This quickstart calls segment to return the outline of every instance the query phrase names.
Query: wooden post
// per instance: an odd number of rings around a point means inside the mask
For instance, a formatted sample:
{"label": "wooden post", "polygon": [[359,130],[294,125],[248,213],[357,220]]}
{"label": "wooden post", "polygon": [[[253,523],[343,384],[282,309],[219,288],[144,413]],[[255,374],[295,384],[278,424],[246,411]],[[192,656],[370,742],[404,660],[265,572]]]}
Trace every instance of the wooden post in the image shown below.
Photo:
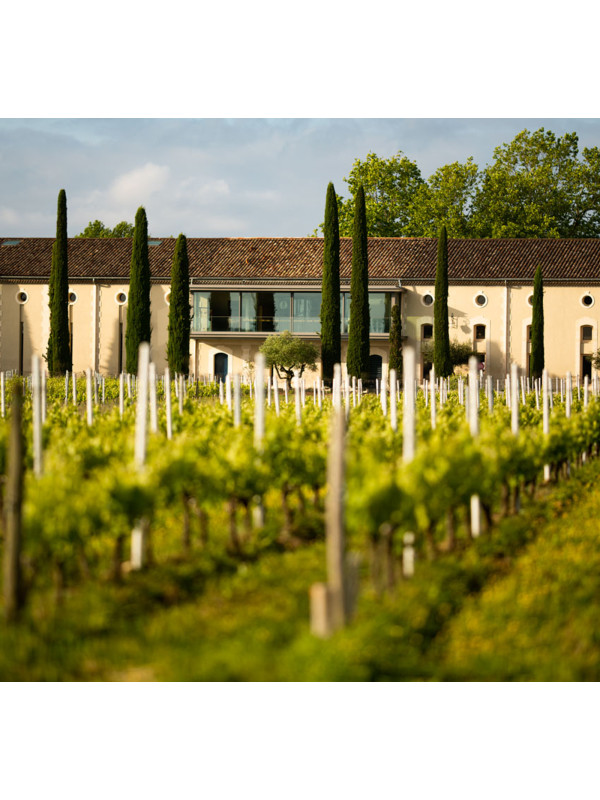
{"label": "wooden post", "polygon": [[517,435],[519,431],[519,392],[518,367],[516,363],[511,364],[510,392],[511,400],[511,429],[513,434]]}
{"label": "wooden post", "polygon": [[46,375],[46,371],[40,359],[40,382],[41,404],[41,416],[42,424],[45,424],[46,420],[47,412],[47,396]]}
{"label": "wooden post", "polygon": [[586,374],[584,377],[584,410],[587,410],[589,403],[589,382],[588,377]]}
{"label": "wooden post", "polygon": [[570,372],[566,372],[565,395],[565,412],[566,418],[571,418],[572,394],[572,377]]}
{"label": "wooden post", "polygon": [[407,463],[413,460],[415,451],[415,386],[414,382],[415,370],[415,352],[413,347],[408,345],[404,347],[403,370],[404,397],[403,418],[403,460]]}
{"label": "wooden post", "polygon": [[120,417],[122,420],[124,413],[124,375],[121,371],[119,379],[119,407]]}
{"label": "wooden post", "polygon": [[86,397],[87,419],[87,425],[90,426],[93,424],[93,407],[92,384],[91,369],[87,367],[86,372]]}
{"label": "wooden post", "polygon": [[396,432],[398,427],[397,414],[397,378],[395,369],[390,369],[390,423],[393,431]]}
{"label": "wooden post", "polygon": [[[543,422],[543,433],[545,437],[549,434],[549,397],[548,384],[549,380],[547,370],[544,368],[542,376],[542,388]],[[544,464],[544,481],[547,482],[550,480],[550,464]]]}
{"label": "wooden post", "polygon": [[40,358],[36,355],[32,355],[32,412],[33,416],[32,420],[33,434],[33,455],[34,473],[36,477],[40,477],[42,473],[42,420]]}
{"label": "wooden post", "polygon": [[74,370],[72,373],[72,401],[74,406],[78,405],[77,404],[77,378],[76,373]]}
{"label": "wooden post", "polygon": [[332,404],[334,409],[338,409],[341,408],[341,364],[334,364],[332,390]]}
{"label": "wooden post", "polygon": [[381,391],[380,392],[380,400],[383,417],[387,417],[387,390],[386,379],[382,376],[380,387]]}
{"label": "wooden post", "polygon": [[288,385],[287,376],[284,382],[284,397],[286,405],[287,405],[289,401],[288,392]]}
{"label": "wooden post", "polygon": [[165,369],[164,381],[165,391],[164,389],[165,399],[166,421],[166,431],[168,440],[172,440],[172,407],[171,384],[170,371],[168,365]]}
{"label": "wooden post", "polygon": [[486,382],[487,384],[488,409],[488,412],[490,415],[493,414],[494,405],[494,401],[493,380],[491,376],[487,376]]}
{"label": "wooden post", "polygon": [[238,428],[241,424],[241,377],[237,372],[234,376],[234,385],[233,389],[234,403],[234,426]]}
{"label": "wooden post", "polygon": [[2,418],[4,418],[6,414],[5,389],[5,373],[3,370],[0,374],[0,409]]}
{"label": "wooden post", "polygon": [[331,623],[333,631],[345,625],[347,617],[347,597],[345,575],[344,493],[345,465],[345,419],[342,409],[338,406],[332,413],[332,426],[327,468],[327,477],[328,491],[326,501],[326,543],[327,581],[331,597]]}
{"label": "wooden post", "polygon": [[[479,392],[478,369],[478,361],[475,356],[471,356],[469,360],[469,383],[468,387],[469,397],[469,421],[470,431],[473,438],[477,438],[479,434],[478,400]],[[481,534],[481,505],[479,496],[475,494],[470,497],[471,521],[471,537],[476,538]]]}
{"label": "wooden post", "polygon": [[[136,410],[135,441],[135,466],[141,472],[144,467],[146,458],[147,436],[148,394],[149,360],[150,345],[146,342],[142,342],[139,347],[138,358],[138,380]],[[147,519],[143,518],[138,521],[132,532],[131,541],[131,570],[140,570],[145,566],[147,554],[147,541],[149,525]]]}
{"label": "wooden post", "polygon": [[261,450],[265,429],[265,393],[264,380],[265,358],[264,354],[259,352],[256,357],[255,364],[255,379],[256,383],[255,400],[255,414],[254,437],[254,443],[257,450]]}
{"label": "wooden post", "polygon": [[23,455],[23,438],[21,429],[23,396],[21,383],[16,383],[13,389],[10,430],[9,450],[7,460],[7,476],[5,502],[5,537],[3,559],[3,581],[4,615],[6,622],[10,623],[16,620],[23,605],[24,599],[22,587],[21,564],[20,558],[24,460]]}
{"label": "wooden post", "polygon": [[220,405],[224,405],[224,387],[223,383],[221,379],[219,379],[219,401]]}
{"label": "wooden post", "polygon": [[402,566],[402,573],[405,578],[410,578],[414,576],[414,559],[415,561],[414,547],[415,535],[411,532],[406,532],[403,537]]}
{"label": "wooden post", "polygon": [[430,412],[431,426],[432,430],[436,430],[437,418],[436,393],[435,376],[435,368],[432,364],[430,371],[430,394],[431,398],[430,405]]}
{"label": "wooden post", "polygon": [[104,406],[105,402],[105,376],[101,377],[102,395],[102,403]]}
{"label": "wooden post", "polygon": [[276,415],[278,418],[280,415],[280,404],[279,387],[276,375],[273,375],[273,392]]}
{"label": "wooden post", "polygon": [[68,404],[69,386],[69,371],[67,370],[65,374],[65,398],[64,402],[66,406]]}
{"label": "wooden post", "polygon": [[226,395],[226,403],[230,412],[231,412],[233,407],[232,402],[232,391],[231,378],[230,374],[227,374],[225,383]]}
{"label": "wooden post", "polygon": [[149,365],[149,390],[150,412],[150,429],[151,433],[157,433],[158,431],[157,391],[156,367],[153,361]]}
{"label": "wooden post", "polygon": [[295,397],[295,410],[296,422],[297,426],[300,426],[302,421],[301,388],[300,385],[300,373],[298,369],[294,369],[294,379],[295,383],[294,387]]}
{"label": "wooden post", "polygon": [[185,384],[183,375],[179,375],[178,378],[179,389],[178,394],[178,404],[179,416],[182,417],[183,415],[183,405],[185,393]]}

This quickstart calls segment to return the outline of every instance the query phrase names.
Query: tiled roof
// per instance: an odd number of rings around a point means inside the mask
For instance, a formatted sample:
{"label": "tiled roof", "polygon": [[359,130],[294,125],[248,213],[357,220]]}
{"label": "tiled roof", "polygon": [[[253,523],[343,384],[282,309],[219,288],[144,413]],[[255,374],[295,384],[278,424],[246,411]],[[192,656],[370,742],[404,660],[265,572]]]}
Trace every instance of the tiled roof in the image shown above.
{"label": "tiled roof", "polygon": [[[560,281],[600,282],[600,239],[450,239],[449,244],[449,281],[498,282],[508,280],[532,281],[537,264],[541,265],[545,282]],[[255,281],[321,281],[323,238],[187,238],[191,277],[198,282]],[[370,279],[377,281],[434,282],[438,240],[430,238],[371,238],[368,245]],[[132,239],[76,239],[68,242],[69,272],[70,280],[113,279],[129,279]],[[15,244],[3,244],[17,239],[0,239],[0,279],[45,280],[49,276],[53,238],[22,238]],[[168,280],[176,240],[167,238],[149,248],[151,273],[154,280]],[[352,240],[344,237],[341,241],[341,279],[344,284],[350,280]]]}

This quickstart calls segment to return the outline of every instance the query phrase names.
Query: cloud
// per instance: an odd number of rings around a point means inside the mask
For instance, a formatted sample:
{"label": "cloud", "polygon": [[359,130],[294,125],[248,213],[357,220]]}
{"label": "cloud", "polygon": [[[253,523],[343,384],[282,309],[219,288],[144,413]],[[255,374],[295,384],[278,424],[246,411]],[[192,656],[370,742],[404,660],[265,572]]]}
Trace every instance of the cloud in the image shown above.
{"label": "cloud", "polygon": [[170,167],[162,166],[149,162],[142,167],[134,169],[116,178],[110,188],[109,193],[112,200],[121,205],[142,205],[147,197],[161,190],[167,182],[170,174]]}
{"label": "cloud", "polygon": [[18,224],[21,218],[14,210],[4,206],[0,207],[0,224],[5,225],[14,225]]}

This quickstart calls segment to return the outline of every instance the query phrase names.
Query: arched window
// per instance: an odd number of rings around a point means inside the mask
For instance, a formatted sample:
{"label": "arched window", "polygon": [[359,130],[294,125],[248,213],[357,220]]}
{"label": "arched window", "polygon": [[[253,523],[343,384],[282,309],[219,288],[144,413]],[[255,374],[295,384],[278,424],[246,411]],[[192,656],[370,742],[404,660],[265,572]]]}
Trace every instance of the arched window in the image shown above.
{"label": "arched window", "polygon": [[593,327],[590,325],[582,325],[581,328],[581,340],[584,342],[591,342],[593,337]]}

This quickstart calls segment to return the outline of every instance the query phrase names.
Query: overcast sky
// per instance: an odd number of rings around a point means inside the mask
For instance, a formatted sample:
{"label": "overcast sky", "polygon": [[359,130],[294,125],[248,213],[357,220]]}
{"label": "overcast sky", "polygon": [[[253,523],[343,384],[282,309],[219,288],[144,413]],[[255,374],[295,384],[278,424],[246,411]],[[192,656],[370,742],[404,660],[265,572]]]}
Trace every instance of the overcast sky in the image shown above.
{"label": "overcast sky", "polygon": [[0,119],[0,236],[55,236],[57,194],[62,187],[67,192],[69,236],[80,233],[90,220],[98,219],[110,226],[123,219],[132,223],[138,206],[146,207],[151,235],[226,236],[306,236],[322,221],[327,183],[332,180],[338,193],[347,196],[346,177],[355,158],[364,159],[369,151],[387,159],[400,150],[420,167],[424,179],[444,164],[473,157],[480,168],[492,160],[494,147],[510,140],[522,129],[534,130],[542,126],[559,134],[577,131],[581,147],[600,145],[600,119],[323,119]]}

